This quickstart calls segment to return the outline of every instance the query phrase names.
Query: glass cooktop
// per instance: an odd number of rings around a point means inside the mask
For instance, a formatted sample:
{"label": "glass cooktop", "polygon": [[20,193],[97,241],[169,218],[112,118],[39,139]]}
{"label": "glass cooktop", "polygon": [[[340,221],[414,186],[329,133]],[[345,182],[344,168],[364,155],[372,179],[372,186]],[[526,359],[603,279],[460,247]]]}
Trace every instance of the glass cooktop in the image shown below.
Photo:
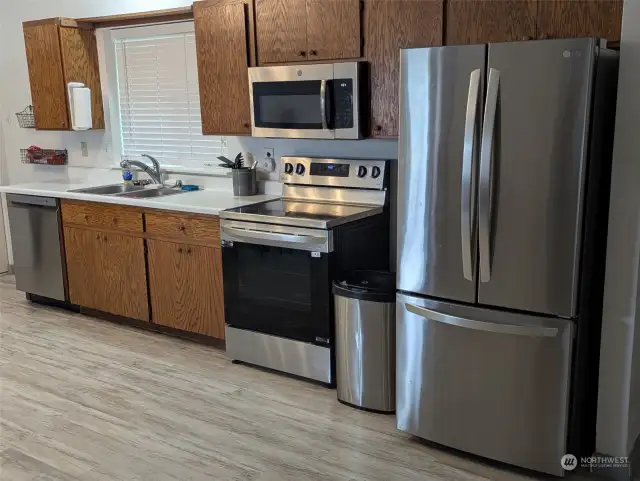
{"label": "glass cooktop", "polygon": [[221,218],[287,225],[325,229],[373,215],[382,212],[382,208],[374,206],[361,206],[306,202],[284,200],[280,199],[263,203],[250,205],[227,210],[220,212]]}

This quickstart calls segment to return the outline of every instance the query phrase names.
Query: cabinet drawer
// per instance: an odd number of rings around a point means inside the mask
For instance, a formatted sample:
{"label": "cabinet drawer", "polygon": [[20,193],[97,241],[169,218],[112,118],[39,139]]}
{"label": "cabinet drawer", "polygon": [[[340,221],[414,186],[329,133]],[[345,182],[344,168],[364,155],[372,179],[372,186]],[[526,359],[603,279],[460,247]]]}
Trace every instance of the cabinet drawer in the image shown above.
{"label": "cabinet drawer", "polygon": [[147,212],[146,215],[146,232],[160,237],[180,240],[185,242],[194,241],[218,245],[220,244],[219,223],[219,217],[195,217],[184,214],[172,214]]}
{"label": "cabinet drawer", "polygon": [[142,212],[122,206],[102,204],[87,202],[78,202],[62,201],[62,218],[64,224],[71,224],[130,232],[143,232]]}

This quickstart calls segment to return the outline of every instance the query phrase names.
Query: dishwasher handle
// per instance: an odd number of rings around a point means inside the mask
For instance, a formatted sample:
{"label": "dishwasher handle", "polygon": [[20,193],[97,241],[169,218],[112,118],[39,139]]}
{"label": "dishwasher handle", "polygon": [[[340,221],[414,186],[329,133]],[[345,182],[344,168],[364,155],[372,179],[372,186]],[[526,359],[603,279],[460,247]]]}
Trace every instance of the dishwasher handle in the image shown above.
{"label": "dishwasher handle", "polygon": [[56,198],[34,196],[18,194],[7,194],[7,202],[9,207],[26,207],[30,208],[35,207],[46,208],[54,210],[59,206]]}

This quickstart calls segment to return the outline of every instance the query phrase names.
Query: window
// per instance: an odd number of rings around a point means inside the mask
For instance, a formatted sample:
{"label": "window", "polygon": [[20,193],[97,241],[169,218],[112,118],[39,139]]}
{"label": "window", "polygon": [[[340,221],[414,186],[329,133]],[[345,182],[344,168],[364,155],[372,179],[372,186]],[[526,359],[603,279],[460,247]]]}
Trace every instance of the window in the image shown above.
{"label": "window", "polygon": [[[156,157],[164,167],[180,167],[203,170],[205,162],[218,166],[217,156],[226,155],[226,141],[225,137],[203,136],[202,132],[194,28],[193,22],[178,23],[141,27],[117,29],[111,31],[112,44],[115,51],[115,65],[116,75],[109,75],[112,96],[117,91],[117,103],[118,115],[112,115],[114,145],[125,158],[137,158],[146,153]],[[214,174],[222,172],[216,167],[206,169]]]}

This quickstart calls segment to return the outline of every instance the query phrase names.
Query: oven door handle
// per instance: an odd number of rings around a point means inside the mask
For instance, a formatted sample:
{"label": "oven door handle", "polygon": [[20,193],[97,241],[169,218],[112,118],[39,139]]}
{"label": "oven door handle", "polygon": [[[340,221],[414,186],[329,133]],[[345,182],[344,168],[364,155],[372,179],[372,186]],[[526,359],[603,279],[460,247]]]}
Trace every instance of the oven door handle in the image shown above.
{"label": "oven door handle", "polygon": [[279,233],[247,229],[242,229],[225,226],[221,226],[221,231],[225,234],[232,237],[249,241],[268,241],[283,242],[295,244],[314,245],[321,245],[326,243],[327,239],[324,237],[318,237],[306,235],[290,234]]}

